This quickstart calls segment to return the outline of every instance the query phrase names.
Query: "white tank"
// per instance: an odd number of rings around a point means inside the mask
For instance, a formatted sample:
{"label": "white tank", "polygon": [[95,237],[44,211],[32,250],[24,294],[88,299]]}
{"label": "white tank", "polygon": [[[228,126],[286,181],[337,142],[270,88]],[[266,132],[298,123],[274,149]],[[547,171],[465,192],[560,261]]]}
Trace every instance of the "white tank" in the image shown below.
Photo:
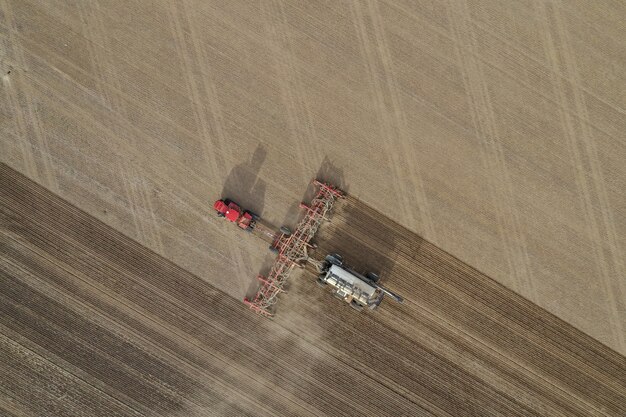
{"label": "white tank", "polygon": [[384,294],[372,280],[342,265],[340,260],[338,263],[332,263],[327,260],[325,267],[317,280],[324,285],[328,285],[333,288],[333,292],[336,297],[349,303],[354,308],[359,310],[363,307],[369,307],[373,309],[378,306]]}

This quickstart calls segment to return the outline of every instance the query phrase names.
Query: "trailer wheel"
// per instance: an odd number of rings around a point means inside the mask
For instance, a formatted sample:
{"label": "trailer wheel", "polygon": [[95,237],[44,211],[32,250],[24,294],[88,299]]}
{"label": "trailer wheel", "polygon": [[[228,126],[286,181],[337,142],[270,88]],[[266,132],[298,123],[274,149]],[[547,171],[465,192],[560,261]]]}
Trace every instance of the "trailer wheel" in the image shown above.
{"label": "trailer wheel", "polygon": [[366,277],[375,283],[376,283],[379,281],[380,277],[378,274],[372,272],[368,272],[366,275]]}
{"label": "trailer wheel", "polygon": [[272,245],[270,245],[269,248],[270,251],[274,253],[278,253],[279,252],[278,248],[277,248]]}
{"label": "trailer wheel", "polygon": [[316,282],[319,287],[326,287],[327,283],[319,278],[318,279],[317,277]]}
{"label": "trailer wheel", "polygon": [[353,299],[350,303],[350,306],[357,311],[361,311],[363,310],[363,306],[358,303],[354,300]]}
{"label": "trailer wheel", "polygon": [[291,232],[289,228],[285,226],[281,226],[280,228],[280,232],[287,236],[291,235]]}

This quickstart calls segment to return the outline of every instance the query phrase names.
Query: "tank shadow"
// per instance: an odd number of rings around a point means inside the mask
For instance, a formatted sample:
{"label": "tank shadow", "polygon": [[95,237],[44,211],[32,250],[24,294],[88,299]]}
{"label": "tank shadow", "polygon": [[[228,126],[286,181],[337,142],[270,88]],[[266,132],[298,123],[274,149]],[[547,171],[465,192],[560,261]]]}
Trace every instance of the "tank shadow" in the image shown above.
{"label": "tank shadow", "polygon": [[394,269],[397,244],[396,232],[387,225],[382,215],[360,201],[353,198],[340,201],[337,205],[335,215],[331,218],[331,222],[325,227],[320,228],[320,233],[316,236],[315,241],[318,245],[314,258],[320,259],[331,253],[336,253],[341,255],[347,265],[358,272],[365,274],[369,272],[373,272],[379,275],[383,286]]}
{"label": "tank shadow", "polygon": [[349,192],[348,186],[345,180],[344,171],[343,169],[338,167],[326,156],[325,156],[319,169],[315,177],[320,181],[323,182],[329,183],[342,190],[347,193]]}
{"label": "tank shadow", "polygon": [[[398,261],[399,246],[404,244],[398,235],[398,229],[381,214],[355,198],[348,197],[337,202],[330,222],[322,224],[313,241],[318,246],[310,255],[313,260],[322,261],[327,255],[336,253],[342,256],[344,264],[351,269],[364,275],[371,271],[380,276],[379,284],[391,290],[397,285],[398,273],[402,268]],[[360,320],[359,315],[379,314],[377,312],[366,309],[359,313],[352,311],[348,303],[334,298],[330,289],[317,287],[316,279],[318,274],[314,266],[310,265],[295,279],[290,279],[289,296],[283,297],[287,302],[281,301],[277,307],[281,313],[297,307],[297,301],[308,300],[309,309],[324,311],[332,311],[342,316],[342,320],[346,320],[356,323]],[[409,243],[409,249],[416,254],[419,250],[423,241],[417,240]],[[379,308],[386,309],[395,304],[393,300],[386,296]],[[400,292],[399,296],[404,297]]]}
{"label": "tank shadow", "polygon": [[267,152],[264,146],[259,144],[251,156],[249,160],[241,163],[232,168],[225,181],[221,194],[222,198],[228,198],[238,203],[242,208],[247,209],[261,216],[264,207],[266,187],[266,182],[259,177],[260,171],[265,161]]}

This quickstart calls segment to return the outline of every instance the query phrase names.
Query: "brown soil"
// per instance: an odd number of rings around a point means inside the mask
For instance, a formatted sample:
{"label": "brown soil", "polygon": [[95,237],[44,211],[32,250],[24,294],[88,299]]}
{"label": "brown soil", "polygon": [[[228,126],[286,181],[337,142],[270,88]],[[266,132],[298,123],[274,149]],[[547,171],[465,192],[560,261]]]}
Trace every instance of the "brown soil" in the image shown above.
{"label": "brown soil", "polygon": [[402,306],[386,300],[378,311],[357,314],[315,286],[309,272],[292,276],[289,293],[281,297],[275,320],[263,319],[248,311],[242,303],[149,250],[2,164],[0,168],[1,263],[0,296],[0,412],[10,416],[56,415],[61,416],[347,415],[498,416],[622,416],[626,411],[626,361],[624,357],[422,239],[352,197],[340,203],[332,222],[324,226],[318,237],[318,254],[337,249],[359,269],[380,270],[384,284],[406,297]]}
{"label": "brown soil", "polygon": [[622,354],[626,354],[626,173],[626,36],[626,4],[617,0],[519,1],[469,0],[290,1],[278,0],[100,0],[80,1],[0,0],[0,160],[92,215],[234,297],[241,298],[266,258],[265,246],[237,234],[209,214],[212,201],[222,196],[233,198],[277,226],[294,218],[294,208],[313,175],[341,183],[352,195]]}

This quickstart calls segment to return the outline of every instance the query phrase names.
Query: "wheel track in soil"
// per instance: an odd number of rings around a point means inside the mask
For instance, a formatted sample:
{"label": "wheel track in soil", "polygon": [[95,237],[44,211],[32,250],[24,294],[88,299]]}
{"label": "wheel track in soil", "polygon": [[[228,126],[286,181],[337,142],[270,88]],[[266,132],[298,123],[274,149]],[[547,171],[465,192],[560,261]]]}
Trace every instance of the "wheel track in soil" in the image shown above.
{"label": "wheel track in soil", "polygon": [[[251,352],[255,354],[253,354],[249,353],[249,356],[252,357],[257,357],[264,354],[262,353],[264,352]],[[198,327],[205,326],[211,326],[211,323],[207,322],[203,322],[205,323],[201,323],[197,324]],[[175,323],[182,328],[184,328],[182,324],[181,323]],[[157,306],[157,308],[163,308],[163,306]],[[156,300],[159,300],[158,296],[154,298],[156,298]]]}
{"label": "wheel track in soil", "polygon": [[[508,367],[516,366],[536,383],[562,397],[561,405],[565,405],[578,395],[590,403],[580,415],[594,411],[599,413],[607,404],[617,413],[623,412],[623,401],[626,383],[625,362],[623,357],[543,310],[442,251],[353,198],[348,197],[347,202],[334,213],[331,224],[324,229],[319,237],[318,258],[329,252],[339,251],[349,261],[363,256],[363,250],[375,247],[380,251],[391,254],[393,269],[384,282],[393,290],[398,292],[419,309],[426,309],[432,317],[421,317],[429,321],[434,317],[439,319],[439,326],[459,329],[465,340],[472,341],[472,347],[484,355],[516,358],[516,362],[508,360]],[[480,313],[475,319],[482,319],[482,326],[478,327],[468,318],[455,313],[464,305],[472,306],[472,310],[461,310],[462,315],[469,312]],[[391,302],[386,301],[385,307],[400,312]],[[494,338],[492,333],[499,328],[501,335]],[[435,287],[430,292],[424,293],[428,286]],[[351,242],[339,244],[347,238]],[[381,326],[393,323],[391,319]],[[411,253],[410,248],[419,248]],[[423,280],[433,280],[435,284]],[[523,322],[518,317],[527,318]]]}
{"label": "wheel track in soil", "polygon": [[[359,209],[353,214],[338,208],[332,223],[321,228],[320,238],[340,233],[390,252],[380,254],[394,268],[384,281],[408,300],[403,307],[386,300],[379,312],[356,314],[322,292],[311,290],[312,280],[292,278],[292,291],[281,297],[277,319],[268,321],[252,315],[235,300],[53,195],[1,164],[2,182],[0,192],[3,274],[1,334],[82,380],[73,382],[96,397],[76,399],[76,403],[122,401],[143,415],[175,413],[185,410],[189,416],[221,405],[223,414],[298,415],[507,415],[620,415],[624,410],[626,365],[624,358],[392,222],[350,197],[345,204]],[[331,250],[336,241],[321,241],[318,251]],[[454,312],[467,305],[460,313],[476,312],[468,319]],[[469,358],[478,364],[475,370],[464,361]],[[106,373],[106,362],[119,380]],[[416,273],[424,276],[416,286]],[[545,354],[549,361],[532,355]],[[137,384],[126,393],[128,384]]]}
{"label": "wheel track in soil", "polygon": [[[580,346],[581,341],[562,337],[566,334],[559,330],[572,330],[571,326],[562,326],[563,322],[549,315],[531,303],[509,291],[497,284],[491,289],[487,286],[472,286],[471,278],[480,283],[485,277],[468,268],[473,273],[472,277],[463,277],[455,267],[444,268],[444,274],[436,274],[437,268],[453,262],[444,262],[438,259],[430,262],[423,262],[441,255],[442,251],[425,242],[420,248],[420,273],[427,273],[430,279],[437,281],[437,287],[442,289],[456,297],[457,301],[466,304],[468,299],[467,294],[471,296],[470,301],[476,300],[489,309],[490,318],[507,322],[519,332],[520,330],[531,336],[537,335],[540,328],[543,332],[541,342],[552,342],[555,347],[553,340],[545,338],[547,332],[556,333],[557,342],[569,342],[570,347]],[[409,246],[403,243],[396,245],[395,263],[403,269],[405,277],[414,279],[419,278],[419,274],[410,273],[416,263],[413,259],[415,256],[404,249]],[[607,358],[618,358],[600,371],[612,373],[615,379],[621,379],[622,385],[625,381],[624,375],[619,373],[619,365],[623,363],[623,358],[615,354],[609,349],[603,349],[610,354]],[[541,322],[528,325],[529,315],[520,313],[529,313],[529,308],[544,314],[532,317]],[[578,356],[583,355],[587,361],[595,343],[578,352]],[[592,359],[603,356],[596,347]],[[503,308],[516,303],[518,307],[514,309],[507,309],[505,314]],[[365,234],[355,238],[367,241]],[[460,261],[454,260],[456,265],[465,266]],[[441,278],[456,278],[455,282]],[[416,286],[407,286],[409,291]],[[565,351],[571,357],[577,356]],[[501,301],[502,297],[506,297],[506,302]],[[586,366],[582,362],[576,366]]]}
{"label": "wheel track in soil", "polygon": [[[441,287],[454,294],[468,294],[490,308],[494,315],[511,322],[534,334],[538,334],[538,326],[527,325],[528,316],[520,316],[519,312],[535,313],[532,318],[541,321],[543,331],[555,332],[558,342],[568,342],[570,347],[580,346],[581,340],[562,338],[567,335],[576,335],[580,333],[570,326],[563,326],[563,322],[554,316],[546,314],[544,310],[493,281],[425,241],[419,249],[420,260],[415,262],[416,253],[410,253],[406,248],[411,246],[411,242],[407,239],[404,243],[393,245],[397,255],[393,260],[406,270],[416,262],[420,265],[422,272],[429,272]],[[600,349],[605,352],[598,352],[597,346],[603,346],[593,342],[581,351],[585,354],[590,353],[592,348],[597,353],[593,356],[606,358],[603,353],[609,352],[608,358],[617,358],[609,367],[604,367],[601,371],[612,372],[618,379],[620,374],[616,365],[623,364],[623,357],[606,348]],[[355,233],[355,239],[361,239],[362,242],[367,241],[367,230],[357,228],[359,224],[355,223],[356,227],[351,227],[352,231],[357,231],[363,234]],[[448,280],[442,279],[442,275],[434,275],[435,267],[442,267],[446,273],[446,278],[457,278],[454,280]],[[510,303],[519,305],[516,309],[508,311],[504,315],[499,309]],[[464,268],[462,272],[468,272],[471,276],[460,276],[458,267]],[[395,223],[387,221],[405,232],[399,236],[406,236],[407,231]],[[372,210],[368,207],[352,199],[352,203],[360,204],[365,209]],[[424,259],[437,258],[430,262],[425,264]],[[441,259],[441,255],[447,256],[449,260]],[[506,297],[506,303],[497,297]],[[454,267],[445,267],[453,263]],[[621,374],[622,382],[626,378]],[[368,222],[360,222],[361,226]],[[544,333],[542,337],[549,336]],[[589,361],[589,356],[584,358]]]}
{"label": "wheel track in soil", "polygon": [[[159,257],[144,259],[132,253],[123,253],[124,246],[116,247],[117,242],[99,238],[102,231],[99,222],[95,225],[77,216],[66,220],[55,211],[46,212],[45,207],[26,202],[32,216],[43,218],[57,229],[68,233],[72,238],[61,237],[74,242],[64,244],[80,252],[78,257],[63,251],[59,244],[59,236],[53,241],[46,241],[46,225],[33,222],[18,230],[16,226],[6,225],[17,217],[24,217],[26,213],[16,214],[9,221],[3,216],[4,228],[12,229],[13,234],[28,235],[28,241],[44,247],[44,251],[52,253],[55,259],[60,258],[72,266],[97,272],[98,284],[109,284],[107,288],[122,299],[129,299],[149,312],[162,319],[161,325],[181,329],[188,334],[194,335],[194,329],[216,328],[216,333],[211,336],[219,340],[219,334],[227,334],[230,338],[221,346],[224,353],[246,345],[256,347],[256,351],[251,350],[243,351],[240,358],[227,357],[234,365],[238,365],[249,373],[256,373],[251,380],[256,377],[267,382],[267,375],[272,373],[283,380],[282,384],[293,388],[298,387],[299,374],[288,380],[286,374],[289,369],[298,369],[297,362],[306,362],[305,351],[298,355],[286,354],[289,346],[280,346],[264,340],[263,333],[271,332],[266,321],[260,320],[242,308],[241,304],[197,279],[185,281],[185,285],[164,278],[165,274],[159,268],[164,268],[186,278],[182,272]],[[193,311],[202,317],[201,321],[189,314],[182,320],[173,321],[172,317],[163,318],[165,312],[172,308],[161,302],[153,307],[148,302],[158,303],[165,296],[171,297],[178,306]],[[300,396],[309,400],[309,404],[317,404],[320,411],[344,413],[358,409],[358,405],[344,401],[350,408],[344,408],[324,403],[324,398],[318,399],[305,395],[309,385],[300,390]],[[13,195],[13,202],[6,199],[12,195],[8,187],[3,187],[2,203],[4,207],[19,201],[20,195]],[[80,244],[81,239],[86,244],[93,243],[108,254],[98,257]],[[151,284],[139,282],[133,273],[138,271],[153,278]],[[261,367],[263,357],[268,360],[272,357],[282,358],[282,363],[274,363],[272,367]],[[132,285],[108,279],[106,273],[119,273],[123,271],[119,279],[128,280]],[[220,347],[210,343],[211,339],[204,337],[201,341],[218,352]],[[288,407],[277,407],[275,414],[288,415]],[[250,320],[244,332],[232,330]],[[245,388],[247,379],[234,381]],[[162,292],[157,294],[151,285],[158,285]],[[280,395],[288,395],[278,389],[279,384],[273,384]],[[382,412],[376,408],[359,412]],[[322,375],[316,375],[321,384],[325,381]],[[185,351],[180,349],[176,353],[184,357]],[[168,343],[168,339],[159,339],[160,343]],[[337,385],[336,390],[341,393],[342,387]],[[185,320],[192,320],[192,328]],[[247,390],[239,388],[239,393]],[[181,309],[178,314],[186,313]],[[260,330],[254,330],[255,324]],[[263,398],[258,391],[253,391]],[[302,409],[296,414],[302,414]]]}

